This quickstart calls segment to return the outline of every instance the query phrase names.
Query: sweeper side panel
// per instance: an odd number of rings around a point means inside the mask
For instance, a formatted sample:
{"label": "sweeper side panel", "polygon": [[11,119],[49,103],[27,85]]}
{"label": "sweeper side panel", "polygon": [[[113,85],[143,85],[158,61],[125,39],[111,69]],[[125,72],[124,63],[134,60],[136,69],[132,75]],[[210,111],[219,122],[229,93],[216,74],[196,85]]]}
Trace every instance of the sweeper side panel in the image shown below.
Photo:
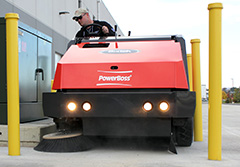
{"label": "sweeper side panel", "polygon": [[[175,36],[144,38],[127,38],[99,40],[92,40],[84,42],[80,44],[71,46],[58,64],[54,80],[53,89],[57,89],[57,93],[44,93],[43,98],[43,106],[45,115],[53,117],[59,128],[68,129],[76,129],[76,126],[83,131],[83,135],[104,136],[148,136],[155,137],[164,136],[169,137],[173,135],[177,144],[187,146],[191,145],[192,141],[192,120],[195,108],[195,92],[189,92],[186,56],[184,38]],[[183,130],[187,128],[187,132]]]}

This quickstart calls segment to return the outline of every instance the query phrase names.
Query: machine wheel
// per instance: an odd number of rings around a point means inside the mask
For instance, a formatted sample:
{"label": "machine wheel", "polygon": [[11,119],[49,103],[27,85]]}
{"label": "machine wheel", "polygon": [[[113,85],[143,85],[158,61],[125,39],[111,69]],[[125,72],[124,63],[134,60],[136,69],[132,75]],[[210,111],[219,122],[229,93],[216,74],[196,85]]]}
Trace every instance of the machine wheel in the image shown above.
{"label": "machine wheel", "polygon": [[193,118],[188,118],[183,122],[185,123],[181,126],[175,126],[175,140],[177,145],[180,146],[191,146],[193,139]]}

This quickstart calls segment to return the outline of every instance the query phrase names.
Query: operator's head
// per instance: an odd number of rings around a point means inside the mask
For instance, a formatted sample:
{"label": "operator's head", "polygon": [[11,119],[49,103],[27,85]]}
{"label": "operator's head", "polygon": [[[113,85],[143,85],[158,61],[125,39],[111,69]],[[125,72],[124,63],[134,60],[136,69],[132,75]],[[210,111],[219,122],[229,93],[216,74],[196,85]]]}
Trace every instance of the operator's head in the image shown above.
{"label": "operator's head", "polygon": [[72,19],[76,21],[82,26],[89,25],[87,24],[92,24],[92,21],[89,15],[89,13],[86,9],[80,8],[76,10],[74,14],[74,17]]}

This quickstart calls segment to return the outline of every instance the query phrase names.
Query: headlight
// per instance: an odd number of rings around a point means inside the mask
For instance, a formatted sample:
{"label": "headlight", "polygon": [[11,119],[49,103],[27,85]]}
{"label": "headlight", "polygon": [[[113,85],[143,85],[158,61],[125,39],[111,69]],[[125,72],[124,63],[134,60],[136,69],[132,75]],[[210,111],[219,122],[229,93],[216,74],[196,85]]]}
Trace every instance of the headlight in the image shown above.
{"label": "headlight", "polygon": [[88,102],[84,102],[86,103],[83,103],[82,107],[84,111],[90,111],[92,107],[90,103]]}
{"label": "headlight", "polygon": [[143,105],[143,109],[147,112],[151,111],[153,107],[152,103],[148,102],[145,102]]}
{"label": "headlight", "polygon": [[72,102],[69,102],[67,105],[68,110],[71,111],[75,111],[77,107],[76,103]]}
{"label": "headlight", "polygon": [[169,102],[164,101],[159,104],[159,109],[163,112],[167,112],[169,110],[170,106],[168,103]]}

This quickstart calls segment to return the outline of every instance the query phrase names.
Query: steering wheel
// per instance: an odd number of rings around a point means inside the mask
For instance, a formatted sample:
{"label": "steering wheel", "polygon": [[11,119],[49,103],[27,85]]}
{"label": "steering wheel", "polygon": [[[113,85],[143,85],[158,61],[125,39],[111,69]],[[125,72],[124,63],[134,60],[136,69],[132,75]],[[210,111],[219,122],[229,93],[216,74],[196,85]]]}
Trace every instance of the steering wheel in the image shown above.
{"label": "steering wheel", "polygon": [[[94,23],[92,24],[91,24],[84,26],[82,31],[85,32],[85,36],[87,37],[96,36],[100,36],[101,33],[102,35],[102,28],[103,26],[99,24]],[[92,32],[88,31],[88,29],[87,28],[92,26],[93,28],[96,27],[97,27],[98,31],[96,32]]]}

